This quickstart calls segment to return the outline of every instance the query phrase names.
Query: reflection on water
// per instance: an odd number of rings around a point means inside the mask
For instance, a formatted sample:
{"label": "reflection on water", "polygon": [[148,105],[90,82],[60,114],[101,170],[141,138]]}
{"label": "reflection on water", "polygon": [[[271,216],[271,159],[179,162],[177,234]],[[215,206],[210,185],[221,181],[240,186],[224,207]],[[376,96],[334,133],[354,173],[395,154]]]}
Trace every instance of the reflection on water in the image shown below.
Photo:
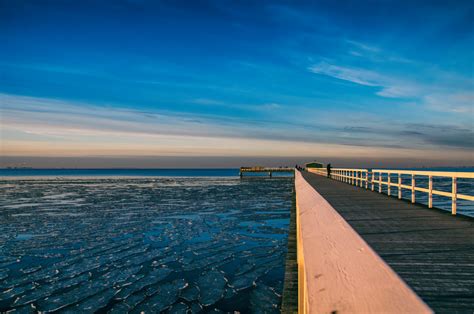
{"label": "reflection on water", "polygon": [[0,311],[15,309],[28,311],[123,312],[157,312],[163,310],[171,312],[228,311],[277,312],[281,301],[292,185],[291,178],[242,180],[231,178],[161,178],[119,179],[115,178],[43,179],[30,180],[0,180]]}

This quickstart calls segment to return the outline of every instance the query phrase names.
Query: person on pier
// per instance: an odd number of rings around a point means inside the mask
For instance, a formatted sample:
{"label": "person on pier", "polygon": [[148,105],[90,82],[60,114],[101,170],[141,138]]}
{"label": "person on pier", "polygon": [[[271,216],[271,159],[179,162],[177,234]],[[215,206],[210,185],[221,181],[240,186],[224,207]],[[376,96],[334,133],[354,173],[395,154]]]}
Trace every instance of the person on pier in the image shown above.
{"label": "person on pier", "polygon": [[327,166],[327,177],[330,178],[331,174],[331,166],[330,162]]}

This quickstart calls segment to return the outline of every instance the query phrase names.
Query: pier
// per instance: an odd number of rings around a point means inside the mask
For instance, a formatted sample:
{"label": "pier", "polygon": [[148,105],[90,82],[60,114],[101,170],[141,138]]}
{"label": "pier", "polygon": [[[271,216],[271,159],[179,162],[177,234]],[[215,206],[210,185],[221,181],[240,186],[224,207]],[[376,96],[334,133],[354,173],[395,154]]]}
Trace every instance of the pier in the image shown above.
{"label": "pier", "polygon": [[256,166],[252,167],[241,167],[240,170],[239,175],[242,179],[245,173],[267,173],[269,177],[273,177],[273,173],[294,173],[294,168],[284,167],[269,167]]}
{"label": "pier", "polygon": [[[437,172],[333,168],[329,179],[324,168],[315,168],[308,171],[295,173],[296,207],[296,254],[298,274],[298,313],[343,313],[347,312],[364,313],[453,313],[472,313],[474,309],[474,218],[457,214],[457,199],[474,200],[472,196],[457,193],[457,179],[473,179],[474,173]],[[452,179],[451,192],[433,189],[433,177],[447,177]],[[451,212],[438,209],[433,205],[433,194],[451,198]],[[417,204],[416,193],[428,193],[429,205]],[[428,188],[418,186],[415,179],[421,176],[428,176]],[[401,200],[403,189],[412,194],[409,200]],[[282,311],[289,313],[288,301],[284,296]]]}

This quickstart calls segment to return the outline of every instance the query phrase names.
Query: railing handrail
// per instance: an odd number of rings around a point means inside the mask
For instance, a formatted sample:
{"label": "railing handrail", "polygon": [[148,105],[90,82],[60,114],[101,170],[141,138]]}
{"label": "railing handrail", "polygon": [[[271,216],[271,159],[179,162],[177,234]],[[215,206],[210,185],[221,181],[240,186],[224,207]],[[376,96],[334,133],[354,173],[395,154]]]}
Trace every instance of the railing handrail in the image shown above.
{"label": "railing handrail", "polygon": [[360,171],[365,172],[369,171],[368,169],[360,168],[361,169],[357,168],[331,168],[331,171],[336,170],[353,171]]}
{"label": "railing handrail", "polygon": [[436,171],[429,171],[407,170],[402,170],[382,169],[372,169],[372,172],[380,173],[395,174],[399,174],[416,175],[425,176],[448,177],[453,178],[451,177],[462,178],[474,178],[474,172],[458,172]]}
{"label": "railing handrail", "polygon": [[[398,187],[398,198],[401,199],[403,189],[411,190],[411,199],[412,203],[416,203],[416,191],[421,192],[428,193],[428,207],[432,209],[433,203],[433,195],[438,195],[451,198],[452,202],[451,211],[453,215],[456,215],[458,199],[474,201],[474,196],[457,193],[457,179],[460,178],[474,179],[474,172],[458,172],[436,171],[403,170],[391,169],[368,169],[346,168],[331,168],[331,178],[340,181],[353,185],[363,187],[365,184],[365,189],[369,189],[369,184],[373,192],[376,183],[378,186],[378,192],[382,194],[382,185],[387,186],[387,195],[391,196],[391,187]],[[437,190],[433,189],[433,177],[443,177],[452,179],[452,185],[451,192]],[[416,176],[424,176],[428,177],[428,188],[416,186]],[[307,169],[311,172],[314,172],[323,175],[328,175],[327,170],[322,167],[317,169]],[[402,179],[403,175],[411,175],[411,185],[403,184]],[[393,182],[391,174],[397,174],[398,180]],[[387,174],[385,182],[383,174]]]}

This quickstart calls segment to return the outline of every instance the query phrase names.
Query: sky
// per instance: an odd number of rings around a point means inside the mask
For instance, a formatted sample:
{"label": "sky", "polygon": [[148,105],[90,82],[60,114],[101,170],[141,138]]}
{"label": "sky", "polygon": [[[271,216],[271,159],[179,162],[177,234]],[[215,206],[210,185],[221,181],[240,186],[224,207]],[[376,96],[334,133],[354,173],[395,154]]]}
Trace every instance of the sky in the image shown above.
{"label": "sky", "polygon": [[23,165],[38,167],[231,167],[255,163],[272,165],[317,160],[343,166],[474,166],[474,1],[468,1],[235,1],[223,0],[201,1],[17,1],[0,0],[0,166]]}

